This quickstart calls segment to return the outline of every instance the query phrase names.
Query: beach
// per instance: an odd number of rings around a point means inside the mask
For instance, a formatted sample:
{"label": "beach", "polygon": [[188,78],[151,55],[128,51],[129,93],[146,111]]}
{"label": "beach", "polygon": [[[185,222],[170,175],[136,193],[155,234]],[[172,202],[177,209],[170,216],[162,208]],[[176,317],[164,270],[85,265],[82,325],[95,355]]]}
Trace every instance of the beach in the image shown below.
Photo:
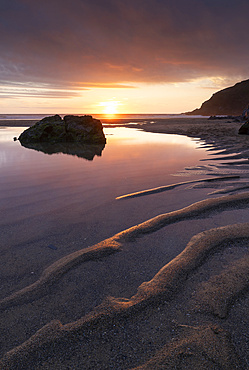
{"label": "beach", "polygon": [[[228,119],[190,118],[139,120],[132,123],[128,120],[104,120],[103,124],[122,126],[160,134],[184,135],[201,143],[201,147],[208,151],[209,156],[196,165],[184,168],[174,183],[139,189],[129,193],[120,192],[106,207],[104,201],[85,216],[84,222],[70,222],[70,208],[65,204],[63,214],[60,209],[53,214],[58,229],[53,229],[53,236],[56,241],[60,240],[62,252],[53,255],[49,254],[56,246],[44,234],[42,227],[23,214],[20,198],[13,207],[13,219],[17,208],[21,216],[15,221],[10,218],[3,221],[2,225],[7,235],[4,253],[13,259],[11,275],[2,261],[3,284],[0,301],[2,335],[0,369],[176,369],[247,369],[249,365],[249,347],[248,319],[249,297],[248,293],[249,261],[248,255],[249,235],[248,211],[249,199],[249,164],[248,135],[237,135],[241,123]],[[0,120],[0,127],[27,127],[34,124],[36,120]],[[38,247],[37,234],[51,247],[38,257]],[[19,239],[18,249],[8,250],[8,238]],[[58,223],[69,220],[61,236]],[[24,246],[27,241],[37,247],[27,251]],[[37,267],[27,275],[26,268],[28,264]],[[47,216],[45,212],[41,216],[44,223]],[[94,223],[97,214],[101,222]],[[13,235],[13,231],[19,230],[18,235]],[[74,239],[74,245],[68,245]]]}

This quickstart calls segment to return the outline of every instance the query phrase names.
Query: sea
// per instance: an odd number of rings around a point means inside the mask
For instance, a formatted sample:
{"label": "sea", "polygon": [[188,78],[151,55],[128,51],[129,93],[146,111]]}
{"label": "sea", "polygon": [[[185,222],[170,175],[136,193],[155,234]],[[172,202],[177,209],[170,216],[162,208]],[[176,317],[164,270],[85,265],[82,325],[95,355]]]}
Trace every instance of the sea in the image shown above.
{"label": "sea", "polygon": [[[89,115],[91,115],[96,118],[101,119],[123,119],[127,120],[132,119],[136,119],[140,120],[147,119],[145,120],[152,119],[160,119],[183,118],[188,118],[191,116],[184,114],[117,114],[113,115],[101,114],[97,114],[89,113]],[[39,120],[47,116],[51,116],[55,114],[53,113],[51,114],[47,113],[49,114],[43,113],[45,114],[0,114],[0,120]],[[204,116],[196,115],[190,117],[194,118],[204,118]],[[60,114],[61,118],[68,114]],[[83,115],[83,113],[80,113],[76,115]]]}

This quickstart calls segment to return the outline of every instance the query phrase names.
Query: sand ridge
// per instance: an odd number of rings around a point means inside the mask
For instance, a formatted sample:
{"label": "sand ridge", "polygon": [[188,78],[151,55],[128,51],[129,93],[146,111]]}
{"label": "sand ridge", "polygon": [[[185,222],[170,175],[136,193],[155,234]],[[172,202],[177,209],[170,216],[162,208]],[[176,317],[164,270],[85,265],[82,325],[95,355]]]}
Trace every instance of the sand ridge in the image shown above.
{"label": "sand ridge", "polygon": [[0,310],[4,310],[14,305],[20,304],[40,296],[44,292],[46,292],[46,287],[52,284],[71,268],[80,263],[93,259],[98,259],[113,253],[121,249],[122,241],[133,240],[145,234],[154,232],[167,225],[187,219],[191,219],[197,217],[202,216],[207,213],[221,211],[234,207],[245,207],[249,202],[249,193],[244,193],[231,196],[225,196],[218,198],[200,201],[182,209],[165,214],[159,215],[153,218],[119,233],[110,238],[103,241],[94,246],[77,251],[62,258],[51,265],[44,270],[41,276],[37,281],[5,298],[0,301]]}
{"label": "sand ridge", "polygon": [[[199,288],[195,294],[193,299],[196,300],[195,311],[206,312],[219,316],[221,318],[227,317],[230,307],[236,298],[238,296],[244,291],[248,290],[249,272],[249,254],[232,264],[221,273],[212,277],[206,282],[201,284]],[[243,238],[245,230],[241,231],[241,238]]]}
{"label": "sand ridge", "polygon": [[225,370],[229,370],[232,368],[240,368],[240,362],[238,357],[234,351],[231,339],[228,333],[217,326],[201,326],[197,327],[189,326],[187,331],[183,332],[180,338],[169,343],[145,364],[135,368],[133,370],[173,369],[180,368],[194,368],[207,369],[220,368]]}
{"label": "sand ridge", "polygon": [[[153,301],[153,305],[160,304],[160,300],[170,300],[172,296],[184,283],[190,273],[199,267],[208,256],[212,253],[215,248],[220,248],[220,244],[225,242],[243,238],[249,238],[249,223],[242,223],[208,230],[194,236],[183,251],[175,258],[160,270],[151,280],[140,285],[137,290],[137,293],[129,299],[109,297],[100,305],[87,315],[76,321],[62,325],[58,320],[53,321],[42,328],[28,340],[21,345],[6,353],[0,362],[1,368],[14,368],[21,360],[21,363],[29,362],[33,355],[54,342],[71,336],[83,331],[89,326],[100,325],[102,320],[108,320],[112,317],[118,315],[126,315],[131,311],[135,311],[143,309]],[[203,211],[218,210],[219,212],[231,206],[240,206],[249,200],[249,193],[237,195],[205,200],[197,203],[178,211],[172,212],[174,214],[162,215],[157,217],[133,228],[124,231],[105,241],[103,245],[100,244],[99,249],[108,250],[108,252],[119,249],[119,244],[129,236],[135,232],[137,238],[146,232],[154,232],[156,228],[168,225],[170,217],[172,222],[183,218],[197,216]],[[51,266],[47,269],[46,274],[48,280],[53,278],[53,271],[57,277],[71,267],[82,252],[78,253],[66,257]],[[239,284],[234,280],[235,287],[229,290],[231,300],[240,293],[240,291],[245,289],[245,281]],[[9,304],[23,301],[17,293],[16,301],[14,295],[9,302]],[[99,247],[94,246],[84,254],[90,253],[90,255],[95,254]],[[27,294],[30,300],[30,287],[23,290],[22,294]],[[2,303],[4,306],[7,302],[3,300]],[[245,263],[247,270],[249,263]]]}
{"label": "sand ridge", "polygon": [[238,175],[236,176],[225,176],[212,178],[208,178],[181,182],[174,184],[163,186],[158,187],[156,188],[144,190],[133,193],[123,195],[116,197],[116,200],[119,200],[129,198],[133,198],[142,196],[147,195],[154,194],[162,192],[169,190],[171,190],[183,185],[187,185],[201,183],[221,181],[233,180],[234,179],[238,179],[241,177]]}

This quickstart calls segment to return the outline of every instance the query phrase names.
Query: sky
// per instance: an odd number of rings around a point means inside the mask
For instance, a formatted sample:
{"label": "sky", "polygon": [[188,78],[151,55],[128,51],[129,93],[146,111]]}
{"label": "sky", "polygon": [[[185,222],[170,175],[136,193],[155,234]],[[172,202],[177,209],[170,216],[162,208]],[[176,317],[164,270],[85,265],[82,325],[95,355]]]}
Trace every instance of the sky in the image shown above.
{"label": "sky", "polygon": [[249,78],[249,39],[248,24],[249,0],[73,0],[0,0],[0,113],[73,113],[77,114],[102,113],[179,113],[196,109],[215,92],[238,82]]}

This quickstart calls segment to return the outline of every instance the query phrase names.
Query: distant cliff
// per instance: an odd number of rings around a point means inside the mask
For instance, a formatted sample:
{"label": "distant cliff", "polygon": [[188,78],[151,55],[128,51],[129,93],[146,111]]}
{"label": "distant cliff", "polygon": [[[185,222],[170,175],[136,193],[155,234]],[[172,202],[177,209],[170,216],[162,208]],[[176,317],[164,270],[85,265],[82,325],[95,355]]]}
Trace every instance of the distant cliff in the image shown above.
{"label": "distant cliff", "polygon": [[249,103],[249,79],[244,81],[240,82],[231,87],[221,90],[213,94],[211,98],[203,103],[200,108],[187,113],[185,114],[192,115],[206,115],[204,116],[213,115],[241,115]]}

